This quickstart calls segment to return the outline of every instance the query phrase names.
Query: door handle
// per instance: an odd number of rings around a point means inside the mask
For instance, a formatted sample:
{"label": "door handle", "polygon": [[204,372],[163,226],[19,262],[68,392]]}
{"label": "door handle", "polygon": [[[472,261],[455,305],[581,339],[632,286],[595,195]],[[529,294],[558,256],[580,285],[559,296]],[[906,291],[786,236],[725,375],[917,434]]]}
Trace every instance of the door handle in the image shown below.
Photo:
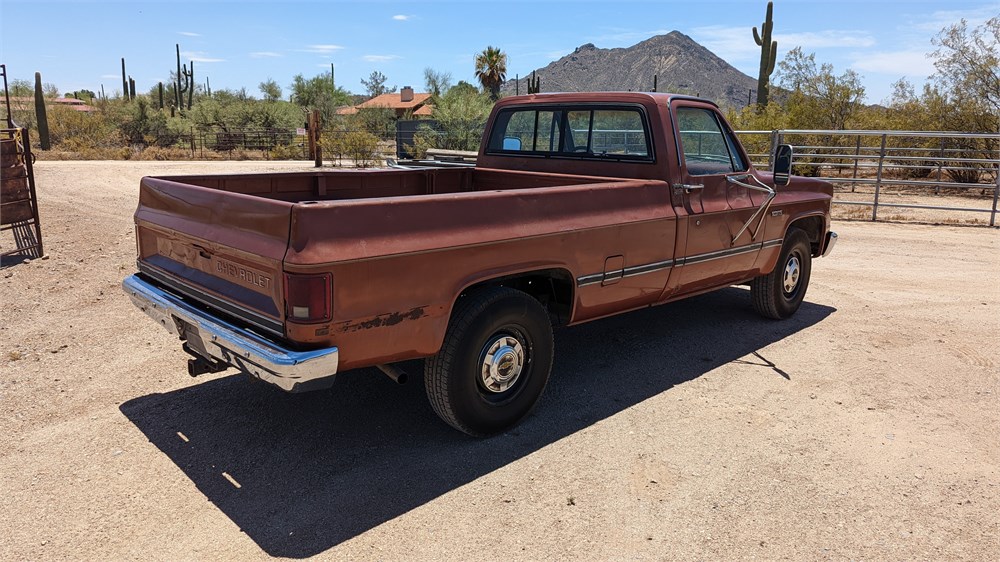
{"label": "door handle", "polygon": [[674,189],[683,189],[685,192],[690,194],[694,191],[704,189],[705,186],[702,184],[673,184]]}

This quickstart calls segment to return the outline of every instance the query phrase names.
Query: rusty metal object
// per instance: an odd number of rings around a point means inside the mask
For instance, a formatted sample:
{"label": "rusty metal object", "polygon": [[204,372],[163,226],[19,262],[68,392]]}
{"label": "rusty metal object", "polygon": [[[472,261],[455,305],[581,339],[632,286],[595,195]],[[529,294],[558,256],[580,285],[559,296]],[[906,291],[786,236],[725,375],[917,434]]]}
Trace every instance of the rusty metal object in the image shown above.
{"label": "rusty metal object", "polygon": [[[7,113],[6,124],[8,128],[0,129],[0,234],[4,234],[0,239],[0,257],[15,255],[22,255],[28,257],[40,257],[44,255],[32,164],[29,135],[27,130],[16,126],[11,117],[5,65],[0,65],[0,74],[3,80],[4,96],[7,101]],[[12,236],[5,235],[9,231]]]}

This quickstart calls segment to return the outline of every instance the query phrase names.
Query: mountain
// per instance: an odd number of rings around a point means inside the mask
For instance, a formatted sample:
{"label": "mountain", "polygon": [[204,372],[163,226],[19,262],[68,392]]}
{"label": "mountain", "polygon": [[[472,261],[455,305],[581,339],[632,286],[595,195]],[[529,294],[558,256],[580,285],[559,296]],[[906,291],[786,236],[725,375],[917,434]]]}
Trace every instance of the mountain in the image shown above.
{"label": "mountain", "polygon": [[[535,71],[542,92],[615,91],[652,91],[654,75],[658,78],[657,91],[697,95],[719,103],[740,108],[748,104],[748,91],[756,90],[757,80],[741,72],[689,37],[677,30],[664,35],[655,36],[628,48],[601,49],[590,43],[578,47],[574,52]],[[507,96],[516,92],[515,80],[508,80],[501,90]],[[526,93],[529,74],[520,78],[518,87],[521,94]],[[748,49],[754,47],[748,38]]]}

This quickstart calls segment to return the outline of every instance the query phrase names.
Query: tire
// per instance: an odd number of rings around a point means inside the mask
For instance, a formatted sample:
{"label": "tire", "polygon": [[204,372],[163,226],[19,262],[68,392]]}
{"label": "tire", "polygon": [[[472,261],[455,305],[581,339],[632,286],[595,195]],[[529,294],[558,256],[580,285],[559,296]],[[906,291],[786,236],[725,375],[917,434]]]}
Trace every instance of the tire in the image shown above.
{"label": "tire", "polygon": [[546,385],[552,368],[554,343],[549,315],[539,302],[525,293],[505,287],[494,287],[476,291],[460,298],[455,307],[440,352],[425,362],[425,387],[431,405],[441,419],[456,429],[472,436],[483,437],[504,431],[514,426],[534,409]]}
{"label": "tire", "polygon": [[773,270],[768,274],[754,278],[751,282],[751,295],[754,309],[764,317],[774,319],[786,319],[797,311],[803,300],[809,283],[811,271],[811,247],[809,239],[805,232],[794,227],[789,229],[784,240],[779,258]]}

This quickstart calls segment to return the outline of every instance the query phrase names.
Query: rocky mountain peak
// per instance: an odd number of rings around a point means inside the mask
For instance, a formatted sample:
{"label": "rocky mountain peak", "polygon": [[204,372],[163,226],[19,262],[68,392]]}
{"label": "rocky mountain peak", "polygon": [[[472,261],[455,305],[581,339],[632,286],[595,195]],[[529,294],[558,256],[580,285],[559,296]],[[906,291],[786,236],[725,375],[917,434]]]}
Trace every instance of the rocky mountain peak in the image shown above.
{"label": "rocky mountain peak", "polygon": [[[749,91],[756,88],[756,79],[744,74],[686,35],[676,30],[669,33],[652,37],[627,48],[600,48],[590,42],[577,47],[573,52],[533,72],[539,77],[542,92],[605,91],[653,91],[654,75],[657,79],[657,91],[697,95],[713,100],[722,105],[742,107],[747,104]],[[532,73],[528,71],[522,75],[519,86],[511,79],[501,89],[505,95],[527,92],[527,79]]]}

